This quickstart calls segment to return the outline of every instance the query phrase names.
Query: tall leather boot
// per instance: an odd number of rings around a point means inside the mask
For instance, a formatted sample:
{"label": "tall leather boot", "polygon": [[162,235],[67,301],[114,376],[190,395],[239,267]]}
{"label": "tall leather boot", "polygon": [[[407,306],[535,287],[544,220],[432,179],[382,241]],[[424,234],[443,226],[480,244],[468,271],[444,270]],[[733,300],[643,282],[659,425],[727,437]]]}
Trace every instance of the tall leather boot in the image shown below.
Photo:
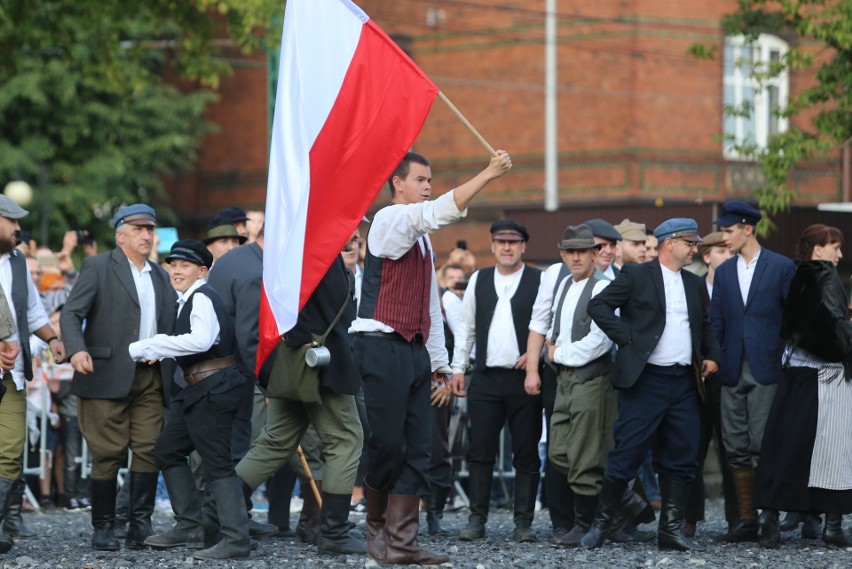
{"label": "tall leather boot", "polygon": [[23,499],[26,483],[22,476],[15,480],[12,486],[9,502],[3,518],[2,533],[15,539],[24,540],[29,540],[37,538],[37,534],[29,529],[25,523],[22,514],[22,509]]}
{"label": "tall leather boot", "polygon": [[513,538],[516,542],[523,543],[535,542],[537,538],[536,532],[531,528],[534,516],[536,497],[541,474],[537,473],[517,473],[515,478],[514,497],[514,518],[515,528],[513,534]]}
{"label": "tall leather boot", "polygon": [[562,547],[575,547],[579,546],[581,540],[588,531],[594,519],[597,506],[598,499],[597,495],[590,496],[574,493],[574,525],[570,531],[563,535],[550,537],[550,543]]}
{"label": "tall leather boot", "polygon": [[91,479],[91,498],[92,508],[91,513],[92,525],[94,529],[92,540],[92,548],[101,551],[120,551],[120,544],[114,536],[113,532],[115,521],[116,496],[117,492],[117,478],[105,479]]}
{"label": "tall leather boot", "polygon": [[217,511],[216,500],[209,488],[206,488],[202,493],[202,502],[201,519],[204,536],[204,548],[210,548],[217,544],[222,538],[220,531],[220,524]]}
{"label": "tall leather boot", "polygon": [[461,541],[470,541],[485,538],[485,525],[487,521],[489,511],[492,481],[493,477],[493,465],[486,465],[478,463],[469,463],[468,490],[468,496],[470,504],[470,513],[467,526],[461,529],[458,536]]}
{"label": "tall leather boot", "polygon": [[580,539],[580,547],[584,549],[592,549],[601,547],[611,531],[614,517],[621,503],[628,481],[615,481],[604,476],[603,482],[597,505],[597,511],[588,532]]}
{"label": "tall leather boot", "polygon": [[438,565],[450,561],[448,556],[427,550],[420,547],[417,541],[419,526],[419,511],[420,497],[413,495],[390,494],[388,498],[387,515],[385,529],[385,533],[387,537],[387,550],[384,562],[390,564],[411,564]]}
{"label": "tall leather boot", "polygon": [[[303,504],[296,531],[296,537],[298,541],[307,544],[316,545],[320,534],[321,514],[321,509],[311,488],[303,484],[301,492]],[[315,481],[318,490],[321,490],[321,481]]]}
{"label": "tall leather boot", "polygon": [[164,477],[176,523],[173,528],[163,533],[149,536],[144,541],[144,545],[159,548],[186,547],[192,549],[200,549],[204,547],[204,533],[201,520],[202,499],[200,493],[197,489],[192,472],[188,464],[184,464],[163,470]]}
{"label": "tall leather boot", "polygon": [[764,509],[761,513],[758,522],[758,541],[762,547],[774,549],[780,547],[781,541],[779,518],[779,512],[775,510]]}
{"label": "tall leather boot", "polygon": [[660,477],[661,506],[659,526],[657,540],[659,550],[672,550],[681,551],[704,550],[705,547],[687,538],[683,532],[683,515],[690,492],[690,484],[683,483],[673,480],[670,476]]}
{"label": "tall leather boot", "polygon": [[733,482],[738,504],[739,519],[730,529],[728,533],[718,537],[718,541],[731,543],[756,541],[758,537],[757,512],[753,505],[754,479],[754,470],[750,467],[739,467],[733,470]]}
{"label": "tall leather boot", "polygon": [[151,519],[154,511],[158,472],[135,472],[131,471],[129,475],[130,492],[129,515],[128,531],[125,540],[125,545],[131,549],[145,549],[144,541],[153,534]]}
{"label": "tall leather boot", "polygon": [[[0,511],[0,522],[3,519],[8,509],[12,496],[15,480],[4,478],[0,478],[0,507],[3,507]],[[0,553],[6,553],[13,547],[14,543],[12,537],[6,534],[0,534]]]}
{"label": "tall leather boot", "polygon": [[321,525],[320,535],[318,541],[318,549],[320,553],[341,554],[367,554],[367,544],[353,536],[350,532],[349,518],[351,498],[351,494],[335,494],[322,492]]}
{"label": "tall leather boot", "polygon": [[638,530],[637,525],[641,523],[649,523],[656,520],[655,510],[652,505],[636,492],[628,485],[617,513],[613,522],[613,530],[610,535],[612,541],[618,543],[635,543],[653,541],[657,537],[654,532]]}
{"label": "tall leather boot", "polygon": [[252,518],[251,510],[253,509],[252,495],[253,491],[250,486],[241,480],[241,485],[243,492],[249,523],[249,534],[251,538],[256,538],[273,536],[279,534],[279,528],[275,524],[259,522]]}
{"label": "tall leather boot", "polygon": [[366,517],[368,554],[374,559],[380,561],[384,561],[387,551],[387,537],[385,533],[387,506],[388,508],[388,495],[369,486],[365,479],[364,485],[365,497],[367,506]]}
{"label": "tall leather boot", "polygon": [[823,532],[823,539],[826,545],[844,548],[852,546],[852,542],[848,538],[842,528],[842,524],[843,518],[842,514],[834,513],[825,513],[825,524]]}
{"label": "tall leather boot", "polygon": [[451,488],[433,486],[432,490],[426,501],[427,507],[426,519],[428,528],[429,535],[433,536],[448,537],[456,533],[443,525],[443,513]]}
{"label": "tall leather boot", "polygon": [[251,551],[251,545],[249,535],[249,526],[245,503],[241,487],[241,480],[235,475],[209,482],[207,486],[215,500],[222,538],[215,546],[193,553],[193,557],[203,559],[249,559]]}
{"label": "tall leather boot", "polygon": [[129,517],[130,497],[130,490],[129,477],[125,477],[124,484],[117,490],[115,509],[114,536],[118,539],[124,539],[127,535],[127,529]]}

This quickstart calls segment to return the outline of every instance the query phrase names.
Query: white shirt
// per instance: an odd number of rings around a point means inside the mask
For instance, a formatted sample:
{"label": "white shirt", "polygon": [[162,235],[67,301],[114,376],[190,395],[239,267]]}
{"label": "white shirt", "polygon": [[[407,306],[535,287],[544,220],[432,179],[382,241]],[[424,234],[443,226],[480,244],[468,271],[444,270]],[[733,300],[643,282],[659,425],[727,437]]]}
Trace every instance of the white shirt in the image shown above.
{"label": "white shirt", "polygon": [[759,249],[752,258],[750,262],[746,262],[742,254],[737,254],[737,274],[740,290],[742,296],[743,304],[746,304],[750,288],[753,278],[757,262],[759,258],[761,249]]}
{"label": "white shirt", "polygon": [[[455,203],[453,190],[434,200],[411,204],[394,204],[377,211],[367,237],[367,246],[371,254],[377,257],[398,260],[417,244],[424,253],[427,246],[432,250],[428,234],[443,226],[450,224],[467,215],[467,209],[460,211]],[[449,373],[448,356],[445,344],[437,281],[432,260],[432,284],[429,301],[431,325],[426,347],[430,355],[432,372]],[[350,333],[376,331],[390,333],[396,331],[386,324],[376,320],[358,317],[349,328]]]}
{"label": "white shirt", "polygon": [[552,313],[554,301],[554,291],[557,286],[557,279],[563,263],[559,262],[548,267],[542,274],[538,291],[532,310],[529,330],[547,337],[548,331],[551,327]]}
{"label": "white shirt", "polygon": [[357,313],[357,309],[360,305],[361,295],[361,291],[363,279],[363,270],[360,265],[356,263],[355,267],[354,276],[354,297],[356,300],[356,315]]}
{"label": "white shirt", "polygon": [[708,294],[708,298],[712,300],[713,286],[713,284],[708,281],[709,280],[705,279],[705,282]]}
{"label": "white shirt", "polygon": [[611,281],[614,280],[616,277],[612,264],[608,266],[606,270],[601,272]]}
{"label": "white shirt", "polygon": [[[27,321],[29,330],[34,331],[50,322],[38,292],[32,280],[29,276],[29,271],[25,271],[28,291],[27,308]],[[7,252],[0,257],[0,284],[6,297],[16,332],[5,340],[12,341],[29,341],[29,338],[22,340],[17,337],[17,316],[12,297],[13,277],[10,256]],[[24,352],[22,348],[11,371],[18,392],[24,390],[26,385],[26,379],[24,373]],[[20,255],[21,253],[16,250],[10,254]]]}
{"label": "white shirt", "polygon": [[157,331],[156,326],[156,298],[151,277],[151,265],[146,261],[141,271],[128,257],[128,262],[130,266],[140,306],[140,316],[139,339],[146,339],[155,335]]}
{"label": "white shirt", "polygon": [[457,294],[447,289],[442,296],[442,302],[447,323],[450,330],[455,338],[460,332],[460,327],[464,318],[463,301]]}
{"label": "white shirt", "polygon": [[[136,361],[170,358],[195,354],[207,351],[219,341],[220,328],[217,316],[211,300],[205,294],[199,294],[194,297],[190,319],[191,330],[188,334],[176,335],[157,334],[152,337],[134,342],[129,345],[130,357]],[[205,284],[205,279],[199,279],[184,294],[178,293],[178,317],[182,311],[189,297],[201,286]]]}
{"label": "white shirt", "polygon": [[[511,306],[511,299],[517,291],[525,268],[522,264],[520,270],[504,276],[498,270],[494,269],[494,285],[498,298],[488,332],[486,362],[487,367],[514,369],[520,355]],[[459,335],[455,337],[455,352],[453,358],[452,369],[454,373],[463,373],[475,341],[476,303],[475,290],[480,272],[476,271],[471,277],[463,299],[464,315],[459,331]]]}
{"label": "white shirt", "polygon": [[[574,317],[578,303],[584,289],[588,282],[588,278],[573,283],[566,294],[561,313],[557,315],[558,302],[568,281],[574,277],[568,276],[560,284],[555,297],[552,311],[553,321],[560,316],[560,332],[555,345],[554,362],[569,367],[579,367],[589,363],[610,352],[613,343],[592,319],[590,333],[576,342],[571,341]],[[611,281],[598,280],[593,288],[592,298],[598,295]],[[547,337],[552,338],[555,325],[548,330]]]}
{"label": "white shirt", "polygon": [[682,365],[690,365],[692,361],[692,353],[691,334],[687,303],[682,275],[680,271],[674,272],[661,264],[665,295],[666,309],[664,330],[655,349],[648,359],[648,363],[661,366]]}

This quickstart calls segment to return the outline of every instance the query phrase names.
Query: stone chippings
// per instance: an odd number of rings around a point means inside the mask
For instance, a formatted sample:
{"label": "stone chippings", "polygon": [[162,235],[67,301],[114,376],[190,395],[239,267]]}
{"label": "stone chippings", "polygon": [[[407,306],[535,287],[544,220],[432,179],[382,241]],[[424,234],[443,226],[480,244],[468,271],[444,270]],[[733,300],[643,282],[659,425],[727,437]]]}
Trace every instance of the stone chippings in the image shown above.
{"label": "stone chippings", "polygon": [[[785,533],[783,546],[773,551],[761,549],[757,544],[725,545],[713,543],[712,537],[723,532],[725,525],[720,501],[712,501],[708,503],[707,521],[699,524],[697,539],[708,547],[707,551],[695,553],[659,552],[654,544],[628,545],[608,545],[601,550],[585,551],[553,548],[545,539],[551,533],[547,511],[538,513],[534,525],[541,541],[531,544],[516,544],[510,540],[513,527],[511,513],[505,510],[492,511],[487,528],[488,536],[484,541],[466,543],[451,539],[434,539],[422,534],[426,519],[422,519],[421,544],[449,553],[452,561],[443,567],[474,569],[521,568],[549,569],[579,567],[588,569],[699,568],[805,568],[812,569],[852,567],[852,550],[829,549],[819,541],[801,540],[797,532]],[[132,569],[188,569],[196,567],[230,567],[242,569],[269,569],[285,567],[319,569],[378,567],[376,563],[363,556],[319,556],[315,547],[305,546],[290,539],[266,538],[248,561],[208,562],[193,559],[187,549],[134,551],[126,549],[116,553],[96,552],[90,548],[91,529],[89,512],[57,512],[44,514],[40,513],[26,514],[25,522],[41,536],[33,541],[18,541],[10,552],[0,556],[0,569]],[[446,512],[445,520],[451,527],[460,528],[466,523],[467,511]],[[159,531],[167,529],[173,521],[169,514],[158,512],[155,516],[155,528]],[[364,530],[363,514],[352,514],[351,520],[358,523],[357,531]],[[298,515],[291,514],[291,523],[295,524]]]}

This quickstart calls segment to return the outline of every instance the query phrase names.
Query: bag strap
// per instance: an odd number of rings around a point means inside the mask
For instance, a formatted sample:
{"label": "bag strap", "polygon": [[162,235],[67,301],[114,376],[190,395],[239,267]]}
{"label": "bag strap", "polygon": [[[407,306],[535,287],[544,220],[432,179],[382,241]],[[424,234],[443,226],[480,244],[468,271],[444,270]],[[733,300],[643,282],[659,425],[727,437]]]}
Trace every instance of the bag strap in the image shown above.
{"label": "bag strap", "polygon": [[336,316],[326,331],[316,343],[321,346],[323,345],[327,337],[335,326],[339,321],[351,301],[352,291],[351,280],[347,277],[347,294],[344,303]]}

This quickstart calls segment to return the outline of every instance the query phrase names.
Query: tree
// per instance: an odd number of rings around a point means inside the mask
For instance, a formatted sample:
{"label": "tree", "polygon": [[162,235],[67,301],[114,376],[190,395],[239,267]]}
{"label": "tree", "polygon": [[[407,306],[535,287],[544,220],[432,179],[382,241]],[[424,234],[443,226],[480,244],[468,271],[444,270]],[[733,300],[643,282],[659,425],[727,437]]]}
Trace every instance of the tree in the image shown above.
{"label": "tree", "polygon": [[[751,72],[758,85],[786,71],[815,70],[816,84],[790,96],[787,106],[776,111],[779,115],[789,119],[789,130],[771,137],[764,148],[740,144],[736,149],[740,155],[755,159],[766,180],[755,193],[760,209],[771,215],[788,209],[795,196],[789,185],[790,174],[797,165],[810,159],[833,152],[852,138],[852,0],[737,0],[737,11],[723,18],[723,29],[727,35],[743,35],[752,41],[760,32],[794,38],[789,52],[777,62],[755,67]],[[713,57],[715,53],[704,46],[693,46],[692,52],[699,57]],[[748,113],[749,108],[728,108],[727,114]],[[769,220],[758,229],[765,233],[769,228]]]}
{"label": "tree", "polygon": [[[118,3],[95,0],[0,0],[0,111],[0,186],[13,179],[23,179],[38,187],[27,226],[36,228],[47,211],[53,245],[58,245],[58,237],[67,229],[86,228],[103,237],[110,234],[109,219],[119,204],[156,200],[162,189],[161,178],[187,167],[194,160],[201,137],[213,128],[202,120],[207,103],[214,100],[219,78],[231,70],[223,58],[216,58],[221,49],[217,38],[230,37],[238,48],[247,51],[260,47],[268,37],[275,41],[280,32],[269,28],[283,10],[283,2],[270,0],[197,0],[191,3],[174,0],[126,0]],[[163,70],[169,66],[198,86],[186,94],[164,80]]]}

